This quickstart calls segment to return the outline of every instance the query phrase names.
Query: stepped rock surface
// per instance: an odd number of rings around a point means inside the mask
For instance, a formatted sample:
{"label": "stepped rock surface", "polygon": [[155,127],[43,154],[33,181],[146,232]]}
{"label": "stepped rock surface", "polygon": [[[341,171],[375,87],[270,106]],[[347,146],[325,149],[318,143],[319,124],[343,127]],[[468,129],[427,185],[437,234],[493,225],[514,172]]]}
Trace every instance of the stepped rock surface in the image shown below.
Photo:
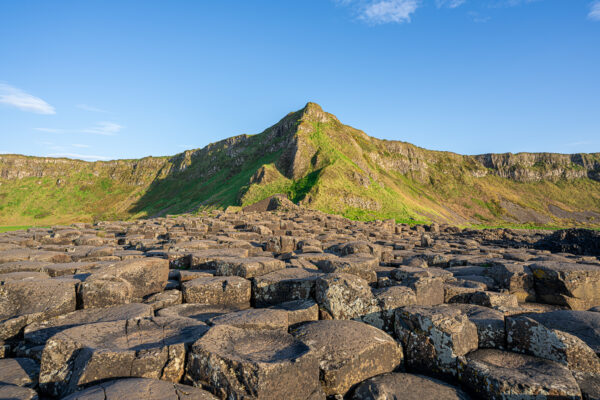
{"label": "stepped rock surface", "polygon": [[[597,399],[600,379],[600,261],[587,231],[560,232],[505,229],[475,230],[440,224],[412,225],[386,220],[362,222],[299,207],[264,210],[206,211],[199,214],[126,221],[107,221],[27,229],[0,234],[0,398],[21,399],[368,399]],[[548,243],[556,239],[561,243],[554,253]],[[563,246],[568,239],[577,246]]]}
{"label": "stepped rock surface", "polygon": [[[424,149],[405,142],[376,139],[343,123],[314,103],[308,103],[302,110],[290,113],[260,134],[230,137],[200,149],[190,150],[173,156],[96,162],[0,154],[0,225],[43,225],[178,214],[211,208],[230,210],[242,208],[247,211],[295,210],[299,206],[362,220],[394,218],[398,221],[409,222],[498,225],[524,224],[566,226],[600,226],[600,154],[561,154],[537,153],[466,155]],[[71,233],[44,239],[46,244],[59,244],[72,240]],[[576,250],[582,243],[573,243],[567,235],[558,247]],[[81,244],[94,245],[95,238],[83,235],[77,238]]]}

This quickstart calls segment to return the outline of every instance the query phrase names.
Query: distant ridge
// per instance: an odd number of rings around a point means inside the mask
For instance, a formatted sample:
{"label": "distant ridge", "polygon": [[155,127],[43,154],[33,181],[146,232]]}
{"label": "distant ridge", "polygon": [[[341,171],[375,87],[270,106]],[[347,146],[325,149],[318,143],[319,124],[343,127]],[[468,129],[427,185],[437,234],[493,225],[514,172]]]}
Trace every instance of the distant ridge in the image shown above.
{"label": "distant ridge", "polygon": [[376,139],[342,123],[315,103],[308,103],[303,109],[289,114],[260,134],[235,136],[195,150],[189,150],[171,157],[147,157],[142,159],[95,162],[14,155],[0,155],[0,225],[40,225],[104,219],[124,219],[190,212],[201,209],[248,205],[283,192],[294,204],[356,219],[394,219],[407,222],[438,222],[463,225],[475,224],[494,225],[532,224],[538,226],[600,226],[600,154],[507,153],[470,156],[424,149],[405,142]]}

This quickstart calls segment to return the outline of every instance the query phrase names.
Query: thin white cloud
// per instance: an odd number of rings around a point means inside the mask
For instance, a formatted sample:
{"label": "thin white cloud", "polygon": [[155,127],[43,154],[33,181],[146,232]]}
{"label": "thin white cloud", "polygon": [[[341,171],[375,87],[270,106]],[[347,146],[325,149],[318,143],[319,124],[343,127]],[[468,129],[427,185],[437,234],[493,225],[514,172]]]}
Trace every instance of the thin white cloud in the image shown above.
{"label": "thin white cloud", "polygon": [[43,127],[35,128],[34,129],[41,132],[62,134],[71,133],[84,133],[101,135],[110,136],[114,136],[123,129],[123,126],[113,122],[102,121],[104,122],[98,122],[91,127],[82,129],[72,129],[50,128]]}
{"label": "thin white cloud", "polygon": [[410,22],[411,16],[419,6],[420,2],[419,0],[380,0],[376,1],[372,1],[363,6],[359,18],[367,22],[375,24],[400,23]]}
{"label": "thin white cloud", "polygon": [[91,112],[102,113],[107,113],[107,111],[96,107],[85,104],[77,104],[76,107],[83,110]]}
{"label": "thin white cloud", "polygon": [[436,0],[436,4],[437,8],[445,8],[443,7],[450,8],[456,8],[460,6],[466,2],[466,0]]}
{"label": "thin white cloud", "polygon": [[91,146],[84,144],[71,144],[72,147],[79,148],[90,148]]}
{"label": "thin white cloud", "polygon": [[600,0],[597,0],[592,3],[590,7],[590,11],[588,14],[588,18],[594,21],[600,21]]}
{"label": "thin white cloud", "polygon": [[0,83],[0,103],[15,107],[23,111],[49,115],[56,113],[54,108],[42,99],[27,93],[19,89],[9,85]]}
{"label": "thin white cloud", "polygon": [[37,131],[45,132],[50,133],[67,133],[68,131],[69,130],[50,128],[33,128]]}
{"label": "thin white cloud", "polygon": [[112,136],[116,135],[123,127],[120,125],[112,122],[108,122],[104,121],[105,122],[98,122],[91,128],[86,129],[81,132],[101,135]]}
{"label": "thin white cloud", "polygon": [[112,159],[110,157],[94,155],[85,155],[73,153],[50,153],[52,154],[47,154],[47,158],[48,157],[69,158],[85,160],[86,161],[98,161],[96,160],[104,161]]}

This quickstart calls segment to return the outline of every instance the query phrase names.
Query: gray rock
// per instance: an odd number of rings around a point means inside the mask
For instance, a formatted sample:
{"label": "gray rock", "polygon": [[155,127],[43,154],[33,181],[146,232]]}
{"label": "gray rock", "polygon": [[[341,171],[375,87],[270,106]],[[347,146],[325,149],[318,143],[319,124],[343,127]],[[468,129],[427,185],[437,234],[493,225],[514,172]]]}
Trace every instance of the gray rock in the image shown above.
{"label": "gray rock", "polygon": [[123,399],[134,400],[217,400],[217,398],[210,393],[199,388],[160,380],[139,378],[130,378],[104,382],[68,396],[62,400],[119,400]]}
{"label": "gray rock", "polygon": [[38,363],[31,359],[27,358],[8,358],[6,359],[0,359],[0,385],[11,385],[36,388],[38,384],[38,378],[40,367]]}
{"label": "gray rock", "polygon": [[316,282],[321,274],[304,268],[287,268],[282,270],[270,273],[253,279],[252,284],[252,298],[253,304],[257,307],[262,307],[274,305],[289,301],[310,299],[314,297]]}
{"label": "gray rock", "polygon": [[247,279],[267,274],[285,268],[285,262],[273,258],[263,257],[251,257],[249,258],[222,258],[209,263],[215,270],[215,275],[220,276],[239,276]]}
{"label": "gray rock", "polygon": [[390,336],[381,330],[369,325],[356,321],[332,320],[330,321],[318,321],[306,323],[292,332],[294,336],[310,347],[311,351],[319,360],[321,382],[323,389],[327,395],[345,395],[353,385],[371,377],[384,373],[393,371],[401,365],[403,360],[402,347]]}
{"label": "gray rock", "polygon": [[459,308],[446,305],[433,306],[435,307],[411,306],[396,309],[395,320],[395,333],[404,346],[407,366],[417,371],[431,372],[453,376],[457,376],[459,358],[478,348],[478,333],[476,325],[468,319],[467,315]]}
{"label": "gray rock", "polygon": [[206,333],[208,329],[205,324],[189,319],[158,317],[150,318],[98,323],[79,326],[62,331],[48,340],[43,352],[39,379],[40,387],[44,393],[54,396],[65,396],[85,386],[102,380],[120,377],[139,377],[166,380],[172,382],[179,382],[184,372],[184,364],[186,357],[186,347]]}
{"label": "gray rock", "polygon": [[600,374],[600,360],[593,350],[577,337],[568,333],[558,330],[549,329],[541,323],[525,315],[511,316],[506,318],[507,343],[509,350],[528,354],[565,364],[569,369]]}
{"label": "gray rock", "polygon": [[224,325],[214,326],[204,337],[195,342],[189,355],[186,369],[188,378],[196,385],[201,385],[208,388],[220,398],[237,399],[307,399],[314,393],[319,391],[319,371],[317,359],[309,352],[309,348],[287,333],[274,330],[263,330],[245,329]]}
{"label": "gray rock", "polygon": [[207,322],[212,325],[228,325],[240,328],[253,329],[275,329],[287,332],[289,323],[288,318],[288,312],[283,310],[269,309],[248,309],[214,317]]}
{"label": "gray rock", "polygon": [[159,316],[177,318],[190,318],[202,322],[206,322],[215,317],[246,309],[250,306],[246,304],[238,305],[211,305],[188,303],[164,308],[158,311],[157,314]]}
{"label": "gray rock", "polygon": [[600,305],[600,267],[588,264],[557,263],[553,262],[531,264],[531,269],[535,279],[535,290],[538,301],[551,304],[564,305],[574,310],[586,310],[592,307]]}
{"label": "gray rock", "polygon": [[315,292],[315,298],[320,307],[328,311],[334,319],[351,319],[358,318],[372,314],[380,314],[380,310],[378,304],[372,293],[368,282],[355,275],[342,273],[322,275],[317,281]]}
{"label": "gray rock", "polygon": [[36,391],[30,388],[23,387],[11,385],[0,385],[0,399],[17,400],[37,400],[39,399],[38,395]]}
{"label": "gray rock", "polygon": [[458,388],[441,381],[426,376],[401,373],[388,373],[371,378],[359,384],[353,393],[352,400],[386,400],[390,399],[417,400],[435,399],[438,400],[469,400],[468,395]]}
{"label": "gray rock", "polygon": [[215,277],[197,278],[182,284],[182,292],[185,303],[194,303],[216,305],[241,305],[250,303],[251,293],[251,285],[249,280],[236,276],[226,277]]}
{"label": "gray rock", "polygon": [[490,349],[482,349],[467,355],[467,362],[461,374],[461,381],[468,389],[487,399],[581,399],[581,394],[577,382],[567,368],[555,362],[531,356]]}
{"label": "gray rock", "polygon": [[152,307],[147,305],[136,303],[106,308],[79,310],[44,321],[29,324],[24,330],[24,338],[28,343],[36,345],[44,345],[48,339],[61,331],[78,326],[92,323],[117,321],[137,318],[150,317],[154,315]]}
{"label": "gray rock", "polygon": [[319,319],[319,308],[317,303],[312,300],[296,300],[294,301],[284,302],[270,308],[283,310],[287,311],[289,325],[293,325],[298,323],[311,321],[315,321]]}

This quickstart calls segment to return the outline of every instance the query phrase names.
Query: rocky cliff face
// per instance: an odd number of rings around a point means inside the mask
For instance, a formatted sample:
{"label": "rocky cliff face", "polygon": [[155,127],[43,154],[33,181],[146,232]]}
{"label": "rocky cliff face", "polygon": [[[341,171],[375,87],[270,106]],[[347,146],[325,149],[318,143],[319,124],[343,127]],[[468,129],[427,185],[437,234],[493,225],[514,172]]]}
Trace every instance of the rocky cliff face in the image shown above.
{"label": "rocky cliff face", "polygon": [[[587,215],[586,223],[595,224],[592,217],[600,211],[600,154],[561,154],[537,153],[466,155],[427,150],[408,143],[371,138],[363,132],[342,124],[334,115],[324,112],[318,104],[308,103],[304,109],[289,114],[261,134],[235,136],[195,150],[189,150],[171,157],[149,157],[138,160],[119,160],[104,162],[87,162],[75,160],[7,155],[0,155],[0,223],[24,221],[31,224],[33,216],[43,216],[34,222],[60,221],[63,208],[73,214],[71,219],[105,217],[109,211],[116,217],[122,218],[183,212],[205,207],[226,207],[259,200],[276,193],[283,193],[306,206],[362,219],[385,218],[462,223],[544,222],[569,224],[569,215]],[[98,206],[104,211],[97,215]]]}

